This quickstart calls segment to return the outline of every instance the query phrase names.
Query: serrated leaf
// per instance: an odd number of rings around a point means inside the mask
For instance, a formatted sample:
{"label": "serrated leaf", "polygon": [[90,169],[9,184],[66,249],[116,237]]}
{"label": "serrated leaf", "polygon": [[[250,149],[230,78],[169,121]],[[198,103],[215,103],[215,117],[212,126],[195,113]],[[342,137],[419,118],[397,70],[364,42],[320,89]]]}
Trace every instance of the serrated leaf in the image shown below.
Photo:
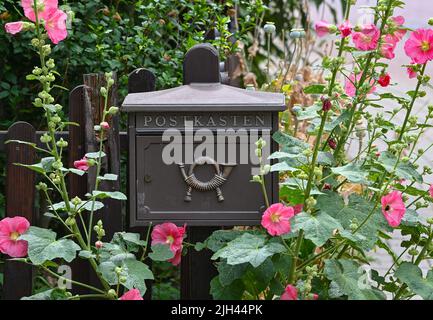
{"label": "serrated leaf", "polygon": [[417,171],[413,165],[409,163],[400,163],[396,166],[397,159],[394,155],[387,151],[381,153],[378,160],[380,164],[384,167],[387,172],[390,173],[394,172],[395,167],[395,175],[402,179],[410,180],[414,180],[419,183],[423,183],[423,177]]}
{"label": "serrated leaf", "polygon": [[384,300],[385,298],[384,294],[378,290],[372,288],[368,281],[368,277],[360,265],[353,261],[341,259],[342,260],[325,260],[325,264],[324,273],[327,278],[333,282],[336,287],[335,290],[340,291],[345,295],[347,295],[350,300]]}
{"label": "serrated leaf", "polygon": [[317,246],[323,246],[332,236],[334,230],[343,230],[342,225],[335,219],[324,212],[321,212],[316,215],[312,215],[304,212],[299,213],[293,219],[293,231],[296,232],[300,230],[304,230],[305,238],[310,240]]}
{"label": "serrated leaf", "polygon": [[433,300],[433,270],[429,270],[427,274],[426,278],[423,278],[422,271],[419,267],[411,263],[407,262],[403,262],[398,268],[395,274],[397,278],[408,286],[413,292],[421,297],[426,300]]}
{"label": "serrated leaf", "polygon": [[241,280],[236,280],[227,286],[223,286],[220,282],[218,275],[217,277],[213,278],[210,284],[210,292],[214,300],[241,300],[245,287]]}
{"label": "serrated leaf", "polygon": [[227,264],[235,265],[249,262],[253,267],[257,267],[263,263],[267,258],[272,256],[277,253],[280,253],[286,250],[282,244],[271,242],[266,243],[266,236],[247,233],[229,242],[226,246],[219,250],[212,256],[212,260],[215,260],[219,258],[227,259]]}
{"label": "serrated leaf", "polygon": [[73,241],[69,239],[64,239],[56,240],[56,233],[50,230],[32,226],[26,233],[20,236],[19,240],[24,240],[28,242],[28,257],[34,265],[40,265],[47,261],[49,261],[57,258],[61,258],[70,263],[76,256],[76,251],[80,250],[80,247]]}
{"label": "serrated leaf", "polygon": [[337,174],[343,176],[348,179],[349,182],[356,183],[367,184],[368,182],[366,178],[367,178],[367,174],[364,170],[363,171],[359,165],[352,163],[347,164],[347,165],[340,167],[331,168],[331,171],[335,174]]}
{"label": "serrated leaf", "polygon": [[248,263],[235,265],[230,265],[224,262],[221,262],[218,266],[219,280],[222,286],[227,286],[234,282],[236,280],[242,278],[245,272],[248,267]]}

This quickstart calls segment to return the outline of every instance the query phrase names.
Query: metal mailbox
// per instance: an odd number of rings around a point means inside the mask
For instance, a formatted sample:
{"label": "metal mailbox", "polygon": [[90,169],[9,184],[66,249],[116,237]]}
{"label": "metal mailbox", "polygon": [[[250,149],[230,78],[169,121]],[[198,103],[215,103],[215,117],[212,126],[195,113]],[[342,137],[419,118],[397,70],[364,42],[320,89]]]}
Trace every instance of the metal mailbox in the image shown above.
{"label": "metal mailbox", "polygon": [[[278,112],[285,109],[285,100],[282,94],[252,91],[228,86],[220,83],[219,61],[217,51],[209,45],[197,45],[186,54],[184,64],[184,85],[168,90],[129,94],[124,101],[122,110],[128,113],[129,165],[128,175],[129,201],[129,220],[131,226],[143,226],[168,221],[180,224],[186,223],[191,226],[212,226],[255,225],[260,223],[261,215],[265,208],[264,199],[259,185],[251,182],[251,177],[258,168],[258,159],[255,153],[255,141],[261,136],[268,140],[269,152],[275,151],[277,146],[270,139],[272,133],[278,129]],[[267,177],[267,190],[272,202],[278,201],[278,176],[273,174]]]}

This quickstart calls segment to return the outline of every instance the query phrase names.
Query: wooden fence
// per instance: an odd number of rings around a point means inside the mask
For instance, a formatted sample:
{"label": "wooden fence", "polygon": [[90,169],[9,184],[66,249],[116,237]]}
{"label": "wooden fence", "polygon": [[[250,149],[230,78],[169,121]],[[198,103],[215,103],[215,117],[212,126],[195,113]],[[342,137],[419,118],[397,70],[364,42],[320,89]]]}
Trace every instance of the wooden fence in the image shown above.
{"label": "wooden fence", "polygon": [[[39,210],[36,210],[36,200],[37,196],[35,186],[38,178],[33,171],[14,165],[14,163],[32,164],[38,162],[38,157],[34,149],[26,145],[14,143],[4,144],[8,140],[19,140],[41,144],[39,137],[45,133],[36,131],[32,125],[24,122],[17,122],[11,126],[7,132],[0,132],[0,152],[6,152],[6,216],[11,217],[18,215],[26,217],[34,225],[40,225],[43,209],[43,201],[39,201]],[[68,143],[68,166],[72,167],[75,160],[80,159],[88,152],[96,151],[96,139],[93,126],[100,123],[103,99],[100,95],[100,87],[104,85],[104,74],[88,74],[83,76],[83,84],[70,92],[69,107],[69,121],[76,123],[80,126],[70,126],[67,132],[58,133],[59,138],[63,137]],[[181,267],[181,299],[209,299],[209,283],[216,272],[210,261],[209,253],[192,251],[183,257]],[[4,281],[2,299],[12,300],[31,295],[34,272],[31,267],[23,263],[6,260],[4,268]],[[116,115],[111,121],[112,130],[104,145],[108,160],[103,164],[108,171],[118,175],[120,181],[120,153],[127,153],[127,132],[119,132],[119,119]],[[139,233],[144,237],[147,232],[146,228],[128,228],[128,221],[123,221],[121,202],[107,199],[103,211],[97,216],[103,220],[106,233],[106,239],[110,239],[115,232],[126,230]],[[147,69],[138,69],[129,74],[128,93],[155,91],[155,76]],[[83,198],[91,187],[96,174],[90,170],[88,175],[83,176],[71,175],[67,178],[70,197],[78,196]],[[92,273],[87,261],[77,258],[71,264],[73,280],[96,284],[96,275]],[[216,228],[202,227],[188,228],[188,242],[203,241]],[[239,81],[230,78],[231,69],[236,67],[233,62],[220,65],[222,80],[227,84],[236,85]],[[121,181],[113,183],[106,183],[100,188],[104,190],[119,190]],[[110,105],[117,105],[117,86],[115,85],[110,97]],[[80,287],[72,287],[75,293],[84,293]],[[150,287],[145,298],[150,298]]]}

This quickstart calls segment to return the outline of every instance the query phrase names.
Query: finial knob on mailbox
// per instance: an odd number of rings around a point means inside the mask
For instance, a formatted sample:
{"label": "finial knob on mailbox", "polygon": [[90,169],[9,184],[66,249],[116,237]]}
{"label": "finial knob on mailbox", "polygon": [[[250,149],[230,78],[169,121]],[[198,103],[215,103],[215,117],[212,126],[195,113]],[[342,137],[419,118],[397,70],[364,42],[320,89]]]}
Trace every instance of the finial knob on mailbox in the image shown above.
{"label": "finial knob on mailbox", "polygon": [[194,46],[186,53],[183,65],[183,81],[184,85],[188,85],[192,83],[221,83],[220,74],[220,68],[219,55],[217,49],[208,43],[200,44]]}

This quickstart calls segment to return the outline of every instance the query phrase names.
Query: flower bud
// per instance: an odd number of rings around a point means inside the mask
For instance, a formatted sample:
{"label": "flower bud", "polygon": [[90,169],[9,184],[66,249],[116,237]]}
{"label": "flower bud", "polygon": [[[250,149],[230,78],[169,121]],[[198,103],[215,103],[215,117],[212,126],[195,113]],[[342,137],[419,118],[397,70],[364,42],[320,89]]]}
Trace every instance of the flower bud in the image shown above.
{"label": "flower bud", "polygon": [[77,206],[81,204],[82,202],[82,200],[78,197],[77,196],[75,197],[71,200],[71,203],[75,206]]}
{"label": "flower bud", "polygon": [[124,276],[120,276],[119,278],[119,282],[121,283],[125,283],[127,280],[128,279]]}
{"label": "flower bud", "polygon": [[116,107],[113,106],[109,108],[108,113],[112,115],[114,115],[118,113],[119,109],[120,108]]}
{"label": "flower bud", "polygon": [[267,164],[263,167],[263,174],[265,175],[269,173],[271,169],[271,165]]}
{"label": "flower bud", "polygon": [[105,87],[101,87],[100,90],[100,94],[104,97],[108,96],[107,95],[107,89]]}
{"label": "flower bud", "polygon": [[110,289],[109,291],[108,289],[107,295],[111,298],[116,298],[117,296],[116,291],[114,289]]}
{"label": "flower bud", "polygon": [[261,177],[259,175],[255,175],[252,177],[252,181],[255,182],[261,183]]}
{"label": "flower bud", "polygon": [[123,268],[121,267],[115,267],[115,269],[114,270],[116,274],[121,274],[123,270]]}
{"label": "flower bud", "polygon": [[56,144],[59,148],[64,148],[68,147],[68,142],[64,140],[62,139],[64,138],[60,138],[59,142],[58,140]]}
{"label": "flower bud", "polygon": [[262,155],[262,150],[258,148],[256,150],[255,148],[255,153],[257,157],[261,157]]}
{"label": "flower bud", "polygon": [[114,79],[110,78],[107,82],[107,83],[109,87],[113,86],[115,82]]}
{"label": "flower bud", "polygon": [[57,161],[56,161],[52,163],[52,167],[53,169],[57,170],[63,167],[63,163],[59,160]]}
{"label": "flower bud", "polygon": [[323,190],[331,190],[332,189],[332,185],[328,183],[325,183],[323,186]]}
{"label": "flower bud", "polygon": [[70,226],[74,226],[76,223],[76,219],[72,217],[68,217],[65,222],[66,224],[66,225]]}
{"label": "flower bud", "polygon": [[95,242],[95,246],[98,250],[102,248],[103,246],[103,242],[98,240],[98,241]]}
{"label": "flower bud", "polygon": [[332,107],[332,103],[330,99],[328,98],[326,98],[322,97],[322,109],[324,112],[328,112]]}
{"label": "flower bud", "polygon": [[309,209],[313,208],[317,203],[316,199],[312,198],[314,197],[310,197],[306,200],[306,204],[308,208]]}
{"label": "flower bud", "polygon": [[328,141],[328,145],[331,149],[335,150],[337,147],[337,141],[336,143],[335,139],[331,138]]}
{"label": "flower bud", "polygon": [[409,255],[415,256],[419,254],[419,251],[417,249],[413,248],[414,249],[411,249],[408,251]]}
{"label": "flower bud", "polygon": [[433,26],[433,18],[431,18],[428,20],[428,24],[432,26]]}
{"label": "flower bud", "polygon": [[105,122],[101,122],[100,125],[100,127],[105,130],[109,130],[110,128],[110,127],[109,123],[104,121]]}
{"label": "flower bud", "polygon": [[433,217],[429,218],[427,218],[426,222],[429,224],[433,225]]}
{"label": "flower bud", "polygon": [[48,187],[46,183],[40,182],[36,187],[37,190],[42,191],[47,191]]}
{"label": "flower bud", "polygon": [[46,133],[45,133],[40,137],[40,141],[43,143],[49,143],[52,139],[52,137]]}

